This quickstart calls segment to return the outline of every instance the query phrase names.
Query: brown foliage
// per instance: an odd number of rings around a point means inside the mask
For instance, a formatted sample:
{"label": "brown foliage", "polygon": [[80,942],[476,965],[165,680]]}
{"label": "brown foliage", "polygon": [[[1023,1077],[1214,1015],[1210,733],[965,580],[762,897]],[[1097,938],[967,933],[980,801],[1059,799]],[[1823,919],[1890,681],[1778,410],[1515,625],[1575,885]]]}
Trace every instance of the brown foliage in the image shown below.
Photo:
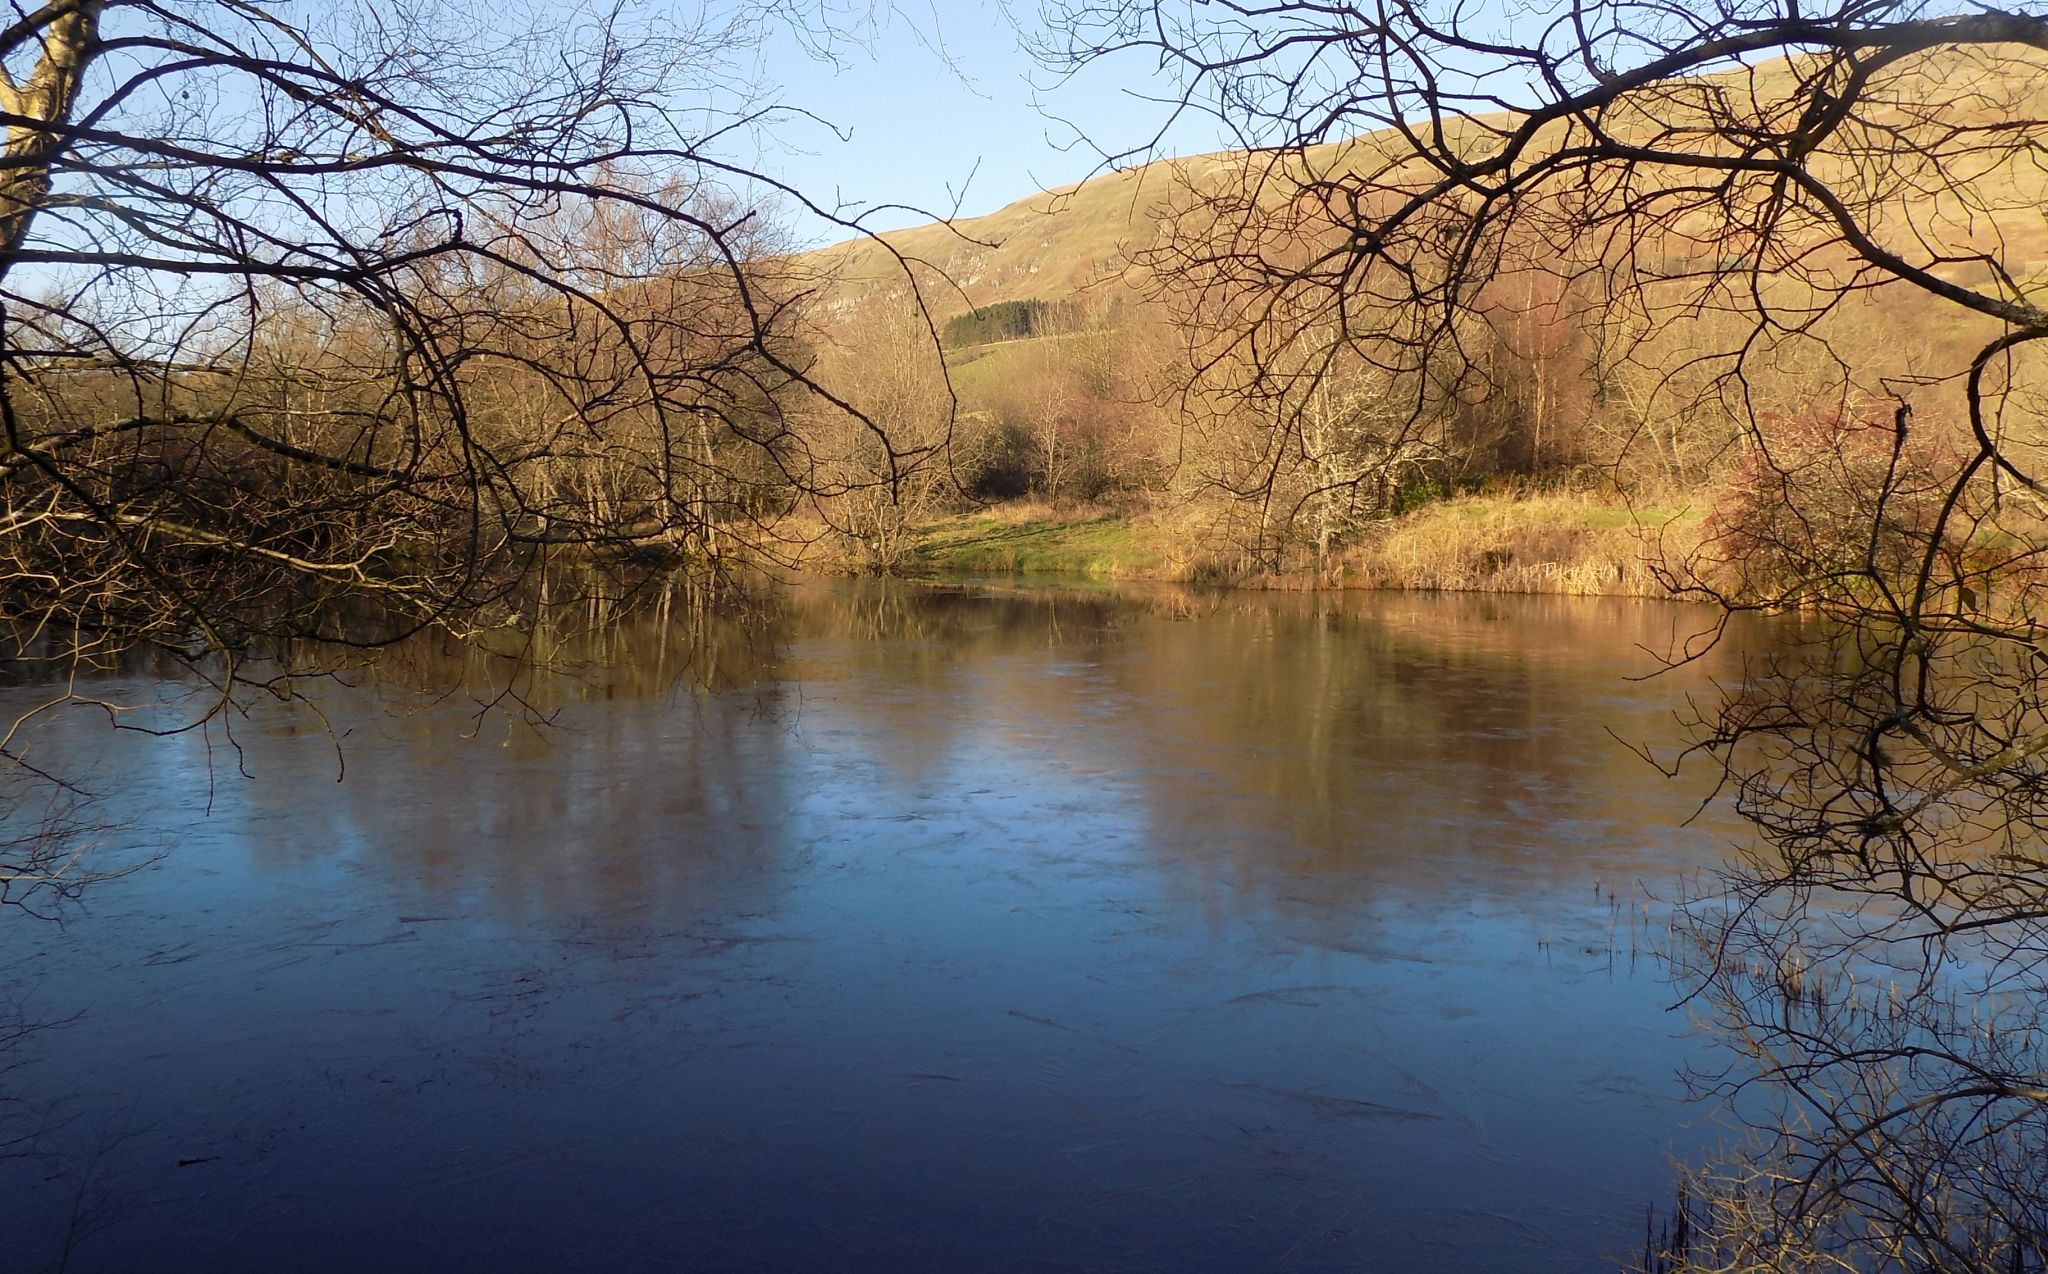
{"label": "brown foliage", "polygon": [[1835,407],[1786,420],[1773,413],[1761,414],[1762,436],[1727,474],[1689,569],[1695,580],[1735,604],[1785,606],[1856,590],[1858,578],[1871,588],[1912,577],[1929,551],[1959,559],[1967,524],[1944,507],[1965,457],[1938,427],[1917,427],[1902,407],[1886,414]]}

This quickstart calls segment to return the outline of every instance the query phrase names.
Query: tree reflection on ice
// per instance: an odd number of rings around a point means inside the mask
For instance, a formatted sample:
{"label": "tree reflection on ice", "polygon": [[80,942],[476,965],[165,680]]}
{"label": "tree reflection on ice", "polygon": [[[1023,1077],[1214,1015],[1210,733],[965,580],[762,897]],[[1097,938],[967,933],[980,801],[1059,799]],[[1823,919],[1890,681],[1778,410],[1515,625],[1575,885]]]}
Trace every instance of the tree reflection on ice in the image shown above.
{"label": "tree reflection on ice", "polygon": [[[715,687],[695,691],[663,632],[625,631],[610,665],[524,688],[551,728],[474,715],[464,694],[422,699],[429,665],[321,696],[347,757],[303,721],[257,721],[240,735],[250,781],[218,772],[209,813],[203,738],[119,738],[80,718],[49,723],[39,746],[97,758],[120,814],[171,857],[94,895],[66,928],[6,926],[8,978],[80,1019],[37,1041],[9,1082],[73,1114],[42,1160],[0,1163],[14,1252],[55,1253],[86,1157],[107,1205],[71,1269],[440,1268],[454,1252],[476,1268],[935,1268],[1585,1270],[1629,1249],[1671,1163],[1699,1142],[1674,1074],[1697,1049],[1650,962],[1629,959],[1653,924],[1633,890],[1714,858],[1729,828],[1709,820],[1675,831],[1698,795],[1669,785],[1612,739],[1665,732],[1674,683],[1624,681],[1691,618],[1672,608],[1603,602],[1283,596],[1197,599],[832,585],[793,590],[766,629],[717,647]],[[487,666],[441,671],[486,691]]]}

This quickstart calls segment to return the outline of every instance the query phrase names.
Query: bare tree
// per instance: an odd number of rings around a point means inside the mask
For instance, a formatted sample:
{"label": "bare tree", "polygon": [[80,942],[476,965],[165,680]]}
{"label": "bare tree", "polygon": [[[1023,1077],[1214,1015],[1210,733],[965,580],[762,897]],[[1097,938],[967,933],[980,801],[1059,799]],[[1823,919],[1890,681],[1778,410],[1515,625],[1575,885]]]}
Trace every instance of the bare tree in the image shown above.
{"label": "bare tree", "polygon": [[[768,527],[825,479],[792,414],[842,416],[874,442],[887,484],[922,454],[817,377],[800,317],[814,286],[785,255],[778,206],[857,225],[725,157],[780,116],[752,79],[754,56],[769,29],[793,24],[813,47],[829,46],[858,8],[762,1],[637,22],[606,4],[483,11],[462,4],[274,6],[230,0],[60,0],[13,10],[0,29],[0,654],[73,672],[149,650],[206,679],[216,692],[178,727],[214,720],[248,693],[291,693],[292,677],[425,630],[518,645],[535,606],[572,586],[618,592],[655,568],[718,569],[738,555],[781,552]],[[20,759],[14,738],[0,741],[0,762]]]}
{"label": "bare tree", "polygon": [[1497,9],[1452,4],[1082,0],[1049,5],[1055,68],[1143,55],[1176,77],[1179,108],[1213,111],[1250,150],[1224,178],[1198,167],[1156,265],[1199,299],[1208,361],[1240,360],[1252,400],[1356,357],[1411,390],[1405,417],[1419,430],[1448,404],[1493,401],[1487,298],[1520,293],[1579,297],[1591,380],[1679,471],[1698,472],[1681,427],[1727,440],[1721,502],[1701,556],[1670,563],[1672,586],[1735,610],[1804,608],[1798,643],[1701,716],[1701,750],[1724,769],[1758,844],[1685,912],[1696,1000],[1739,1050],[1726,1084],[1781,1099],[1755,1154],[1702,1176],[1708,1234],[1677,1262],[1695,1269],[2039,1270],[2048,1267],[2048,768],[2048,686],[2039,557],[2048,540],[2041,460],[2048,289],[2039,209],[2048,193],[2048,17],[2037,9],[1751,0],[1676,6],[1633,0]]}
{"label": "bare tree", "polygon": [[836,368],[858,410],[849,414],[826,402],[805,432],[815,438],[822,481],[810,493],[826,522],[873,569],[890,574],[903,565],[918,518],[930,513],[956,486],[949,463],[953,425],[958,406],[944,364],[934,353],[932,324],[918,298],[904,291],[869,301],[848,326],[857,333],[857,346],[832,349],[820,358],[821,367]]}

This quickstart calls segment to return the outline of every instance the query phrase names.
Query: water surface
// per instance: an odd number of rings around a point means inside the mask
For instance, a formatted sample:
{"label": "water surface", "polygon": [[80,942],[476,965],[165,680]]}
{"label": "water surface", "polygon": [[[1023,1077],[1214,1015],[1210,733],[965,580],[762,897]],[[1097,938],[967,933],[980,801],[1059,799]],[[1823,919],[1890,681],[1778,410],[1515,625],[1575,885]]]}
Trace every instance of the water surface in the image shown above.
{"label": "water surface", "polygon": [[[101,861],[164,851],[146,870],[95,887],[61,927],[0,915],[0,980],[32,1021],[66,1020],[14,1049],[0,1087],[41,1153],[0,1162],[7,1260],[79,1270],[648,1269],[1602,1271],[1640,1239],[1643,1212],[1708,1134],[1675,1077],[1701,1050],[1642,945],[1657,916],[1641,896],[1716,858],[1731,829],[1710,818],[1681,828],[1700,792],[1664,779],[1615,740],[1672,741],[1671,707],[1713,667],[1645,683],[1627,680],[1703,617],[1671,606],[1548,599],[1133,595],[839,585],[797,589],[765,628],[706,637],[645,623],[614,638],[614,667],[518,684],[523,700],[483,711],[501,669],[421,665],[314,692],[328,723],[280,710],[170,739],[111,733],[93,712],[57,713],[37,731],[38,756],[96,782],[126,825]],[[165,688],[135,677],[94,689],[143,703]]]}

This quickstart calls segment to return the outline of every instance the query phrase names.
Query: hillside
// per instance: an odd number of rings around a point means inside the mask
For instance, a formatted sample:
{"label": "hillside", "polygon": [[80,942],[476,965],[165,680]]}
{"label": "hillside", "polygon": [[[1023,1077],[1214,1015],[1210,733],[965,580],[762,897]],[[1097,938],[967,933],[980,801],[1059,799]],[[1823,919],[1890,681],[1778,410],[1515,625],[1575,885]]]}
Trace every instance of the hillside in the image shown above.
{"label": "hillside", "polygon": [[1062,300],[1126,274],[1132,245],[1151,238],[1154,220],[1172,191],[1185,188],[1188,178],[1222,162],[1219,158],[1163,161],[1034,194],[987,215],[889,233],[878,240],[858,239],[806,254],[805,261],[835,278],[834,306],[844,306],[870,287],[900,287],[903,273],[891,250],[953,284],[936,288],[929,300],[935,317],[941,320],[969,309],[1005,300]]}
{"label": "hillside", "polygon": [[[1378,257],[1345,246],[1432,177],[1393,131],[1310,147],[1169,159],[1023,199],[991,215],[838,245],[799,258],[820,286],[821,349],[881,420],[937,457],[919,498],[873,521],[863,560],[966,570],[1026,567],[1237,579],[1299,573],[1326,580],[1439,588],[1656,591],[1648,556],[1705,552],[1700,537],[1725,533],[1759,471],[1746,460],[1767,428],[1792,447],[1779,488],[1859,498],[1857,448],[1905,401],[1930,483],[1971,445],[1960,375],[1999,324],[1984,296],[2039,298],[2048,274],[2048,170],[2033,149],[2048,121],[2048,53],[2006,48],[1935,52],[1889,68],[1845,121],[1806,137],[1811,67],[1786,61],[1655,85],[1587,117],[1552,123],[1520,155],[1524,165],[1596,145],[1629,152],[1506,195],[1487,220],[1471,198],[1442,199],[1397,229],[1410,237]],[[946,382],[930,364],[926,317],[910,311],[898,255],[914,265],[932,323],[1001,303],[1140,296],[1159,303],[1092,307],[1063,331],[953,349]],[[1480,223],[1494,227],[1455,306],[1455,356],[1423,366],[1410,327],[1439,303],[1413,304]],[[2048,446],[2034,386],[2048,381],[2037,355],[2022,352],[1998,410],[2009,445]],[[1465,157],[1496,153],[1515,116],[1446,121],[1444,146]],[[868,521],[825,510],[844,538],[862,541]],[[1335,371],[1303,378],[1288,368],[1306,350]],[[1976,310],[1938,293],[1942,279],[1976,290]],[[1019,514],[986,524],[980,511],[1013,500]],[[1797,160],[1798,182],[1753,162]],[[854,480],[882,481],[879,469],[852,458]],[[1853,254],[1844,221],[1876,245]],[[1188,276],[1151,277],[1172,262],[1193,262]]]}
{"label": "hillside", "polygon": [[[1119,284],[1142,288],[1147,279],[1132,258],[1166,234],[1165,214],[1199,196],[1260,184],[1262,203],[1276,202],[1302,175],[1343,178],[1396,151],[1399,138],[1385,132],[1285,153],[1230,152],[1166,159],[1027,196],[989,215],[919,227],[819,249],[800,258],[835,280],[827,292],[826,313],[842,312],[875,288],[900,289],[903,271],[891,251],[920,267],[933,316],[941,321],[973,307],[1029,298],[1060,300]],[[2034,277],[2048,264],[2048,220],[2036,211],[2048,203],[2048,171],[2018,147],[1958,172],[1911,145],[1924,136],[1931,151],[1971,129],[1989,135],[2012,119],[2048,116],[2048,54],[2006,49],[1991,66],[1972,64],[1968,54],[1938,53],[1924,57],[1889,86],[1898,104],[1872,114],[1871,123],[1898,132],[1897,165],[1870,193],[1893,205],[1879,221],[1929,258],[1989,251],[2017,278]],[[1684,136],[1700,101],[1746,98],[1761,119],[1784,108],[1793,68],[1783,61],[1675,84],[1657,99],[1656,117],[1623,111],[1603,122],[1616,136],[1637,141]],[[1867,146],[1855,158],[1819,151],[1808,160],[1822,181],[1863,183]],[[1972,284],[1983,281],[1982,265],[1938,263],[1938,271]],[[1481,116],[1473,135],[1481,141],[1513,117]],[[1971,194],[1962,199],[1939,189],[1960,175]]]}

